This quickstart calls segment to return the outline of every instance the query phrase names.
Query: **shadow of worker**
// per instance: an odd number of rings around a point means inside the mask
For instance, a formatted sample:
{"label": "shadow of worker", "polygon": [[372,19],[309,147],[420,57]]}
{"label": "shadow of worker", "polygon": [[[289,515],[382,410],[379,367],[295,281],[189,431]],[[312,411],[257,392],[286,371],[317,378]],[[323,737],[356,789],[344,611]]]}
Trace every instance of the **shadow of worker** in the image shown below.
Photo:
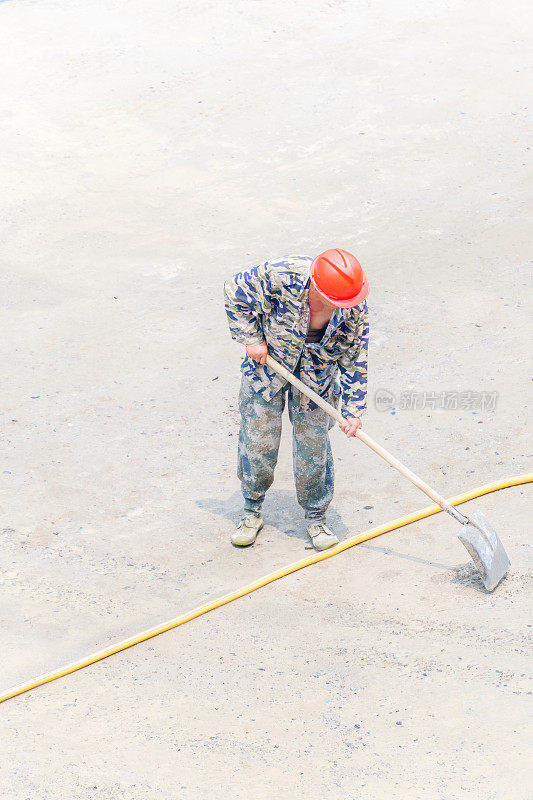
{"label": "shadow of worker", "polygon": [[[270,489],[266,496],[262,512],[265,524],[276,529],[282,534],[308,542],[307,530],[309,523],[305,520],[303,511],[296,502],[294,491]],[[224,518],[236,524],[243,514],[243,498],[240,492],[236,491],[225,500],[219,497],[208,497],[196,500],[196,505],[203,510]],[[351,534],[336,509],[330,508],[327,513],[327,523],[340,539],[346,538]]]}

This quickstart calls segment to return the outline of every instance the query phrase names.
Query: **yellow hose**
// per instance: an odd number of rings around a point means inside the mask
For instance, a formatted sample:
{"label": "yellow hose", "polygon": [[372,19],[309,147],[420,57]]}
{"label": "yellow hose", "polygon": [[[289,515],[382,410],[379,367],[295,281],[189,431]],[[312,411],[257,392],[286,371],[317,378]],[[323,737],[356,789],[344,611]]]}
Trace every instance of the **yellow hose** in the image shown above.
{"label": "yellow hose", "polygon": [[[244,587],[205,604],[180,616],[163,623],[62,667],[14,687],[0,695],[1,702],[74,672],[151,638],[159,634],[179,626],[296,571],[329,558],[365,541],[440,512],[441,508],[435,504],[395,520],[384,525],[370,529],[358,536],[352,537],[327,550],[310,556],[273,572],[251,583]],[[456,496],[447,501],[450,505],[457,505],[494,491],[514,486],[533,482],[533,474],[525,474],[506,480],[494,482]]]}

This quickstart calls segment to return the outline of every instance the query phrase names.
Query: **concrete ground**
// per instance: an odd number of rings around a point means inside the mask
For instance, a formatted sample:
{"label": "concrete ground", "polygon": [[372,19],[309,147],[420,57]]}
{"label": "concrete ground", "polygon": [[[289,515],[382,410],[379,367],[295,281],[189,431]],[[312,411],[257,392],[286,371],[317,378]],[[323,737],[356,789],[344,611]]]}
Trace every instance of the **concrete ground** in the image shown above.
{"label": "concrete ground", "polygon": [[[288,420],[275,484],[264,507],[268,524],[254,549],[232,550],[227,539],[241,508],[235,466],[240,348],[229,339],[222,302],[222,281],[237,270],[286,253],[315,253],[333,244],[356,252],[369,274],[372,322],[369,400],[365,429],[448,496],[528,469],[526,432],[529,343],[526,201],[528,160],[526,2],[296,0],[289,2],[10,0],[0,3],[2,296],[1,489],[2,555],[0,691],[194,607],[309,553],[302,516],[293,494]],[[527,685],[529,643],[527,502],[532,493],[526,485],[469,502],[489,515],[511,555],[512,573],[492,596],[482,592],[451,520],[436,516],[349,550],[144,644],[0,705],[0,794],[10,800],[206,800],[211,798],[330,800],[526,800],[528,793]],[[335,429],[336,493],[329,520],[343,538],[428,504],[423,496],[370,452]]]}

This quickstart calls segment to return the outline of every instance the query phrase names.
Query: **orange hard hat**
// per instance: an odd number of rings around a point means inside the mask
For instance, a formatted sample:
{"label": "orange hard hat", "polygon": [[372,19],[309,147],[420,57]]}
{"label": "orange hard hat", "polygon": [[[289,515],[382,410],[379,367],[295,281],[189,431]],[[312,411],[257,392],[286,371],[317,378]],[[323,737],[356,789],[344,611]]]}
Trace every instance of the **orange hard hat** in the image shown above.
{"label": "orange hard hat", "polygon": [[344,250],[338,249],[328,249],[315,258],[312,262],[310,269],[310,277],[315,288],[322,297],[333,305],[342,308],[351,308],[363,302],[367,296],[369,288],[367,280],[362,268],[356,257]]}

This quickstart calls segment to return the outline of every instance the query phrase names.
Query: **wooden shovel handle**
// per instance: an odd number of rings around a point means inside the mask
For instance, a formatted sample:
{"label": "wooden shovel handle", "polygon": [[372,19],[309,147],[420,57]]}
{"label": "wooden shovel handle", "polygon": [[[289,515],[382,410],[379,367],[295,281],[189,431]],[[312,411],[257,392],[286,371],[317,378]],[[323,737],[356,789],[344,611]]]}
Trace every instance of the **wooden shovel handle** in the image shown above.
{"label": "wooden shovel handle", "polygon": [[[448,509],[449,503],[418,476],[406,467],[396,458],[375,441],[360,428],[356,432],[356,436],[365,444],[416,486],[443,509]],[[310,399],[338,422],[343,424],[346,420],[340,412],[314,391],[308,387],[281,364],[274,360],[271,356],[267,355],[266,365],[289,382],[303,394]]]}

